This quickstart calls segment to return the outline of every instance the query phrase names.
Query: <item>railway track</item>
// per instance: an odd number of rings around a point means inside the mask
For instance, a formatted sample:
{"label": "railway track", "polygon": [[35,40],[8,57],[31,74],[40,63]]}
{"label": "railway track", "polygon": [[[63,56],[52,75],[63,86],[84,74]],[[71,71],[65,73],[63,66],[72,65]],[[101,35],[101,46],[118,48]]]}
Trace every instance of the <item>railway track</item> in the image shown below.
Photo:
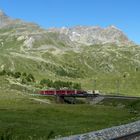
{"label": "railway track", "polygon": [[84,97],[82,98],[91,97],[95,98],[98,97],[109,98],[113,98],[116,99],[114,98],[119,99],[140,99],[140,97],[134,96],[128,96],[114,95],[108,95],[94,94],[73,94],[71,95],[61,95],[59,96],[68,97],[82,97],[80,98]]}
{"label": "railway track", "polygon": [[135,99],[133,100],[138,99],[140,99],[140,96],[130,96],[116,95],[105,95],[98,93],[100,94],[94,94],[86,93],[83,93],[79,94],[57,94],[59,95],[52,94],[46,95],[48,94],[30,94],[33,96],[53,96],[68,97],[78,97],[82,98],[93,97],[94,98],[99,97],[117,99]]}
{"label": "railway track", "polygon": [[140,140],[140,131],[138,131],[136,132],[122,136],[115,138],[109,140]]}
{"label": "railway track", "polygon": [[116,95],[98,95],[103,97],[106,98],[113,98],[126,99],[140,99],[140,97],[138,96],[130,96]]}

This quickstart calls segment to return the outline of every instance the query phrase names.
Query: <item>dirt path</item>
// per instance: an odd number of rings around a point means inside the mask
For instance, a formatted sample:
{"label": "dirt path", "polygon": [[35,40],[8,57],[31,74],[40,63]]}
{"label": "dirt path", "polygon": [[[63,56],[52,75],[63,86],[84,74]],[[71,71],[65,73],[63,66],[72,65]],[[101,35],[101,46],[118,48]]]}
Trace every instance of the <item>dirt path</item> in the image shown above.
{"label": "dirt path", "polygon": [[30,99],[38,102],[47,104],[51,104],[49,100],[45,99],[32,98],[30,98]]}

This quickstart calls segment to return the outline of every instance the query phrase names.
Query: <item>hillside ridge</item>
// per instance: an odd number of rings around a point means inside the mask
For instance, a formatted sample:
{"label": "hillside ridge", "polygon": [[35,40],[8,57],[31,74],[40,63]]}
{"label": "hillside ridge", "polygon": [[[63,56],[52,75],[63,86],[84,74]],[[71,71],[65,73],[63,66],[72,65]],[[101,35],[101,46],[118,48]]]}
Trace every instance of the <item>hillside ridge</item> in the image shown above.
{"label": "hillside ridge", "polygon": [[[61,37],[69,39],[72,43],[73,42],[83,45],[87,45],[104,44],[115,44],[120,46],[127,45],[134,45],[136,44],[132,41],[128,39],[128,38],[120,29],[113,25],[112,25],[105,28],[104,28],[97,26],[78,26],[70,27],[54,28],[42,29],[42,32],[49,32],[61,34]],[[21,20],[17,19],[13,19],[9,17],[1,10],[0,13],[0,28],[2,28],[6,26],[10,26],[14,28],[21,26],[23,29],[23,26],[32,27],[36,27],[33,29],[38,30],[39,30],[40,27],[37,24],[33,23],[25,22]],[[34,32],[33,30],[32,32]]]}
{"label": "hillside ridge", "polygon": [[[82,84],[82,88],[87,89],[93,89],[97,88],[103,92],[116,92],[116,83],[119,82],[119,90],[123,93],[133,94],[137,95],[140,90],[139,84],[140,68],[140,47],[129,40],[123,33],[123,32],[116,27],[112,26],[105,28],[98,27],[80,26],[68,28],[64,28],[43,29],[38,25],[33,23],[25,22],[21,20],[8,17],[2,12],[0,12],[0,17],[1,21],[0,28],[0,71],[4,70],[8,73],[13,73],[17,72],[24,73],[29,73],[33,74],[38,84],[42,78],[49,79],[67,81],[79,82]],[[95,87],[96,84],[92,81],[96,81],[98,86]],[[81,35],[78,39],[77,34]]]}

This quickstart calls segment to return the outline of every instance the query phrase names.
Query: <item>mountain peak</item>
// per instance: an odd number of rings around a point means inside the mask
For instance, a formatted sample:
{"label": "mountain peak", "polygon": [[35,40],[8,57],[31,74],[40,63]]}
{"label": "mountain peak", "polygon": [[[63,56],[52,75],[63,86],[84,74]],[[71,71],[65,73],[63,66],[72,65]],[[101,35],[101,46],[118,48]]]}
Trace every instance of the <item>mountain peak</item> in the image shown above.
{"label": "mountain peak", "polygon": [[104,29],[116,30],[121,31],[119,28],[114,25],[111,25],[106,28]]}
{"label": "mountain peak", "polygon": [[127,45],[133,45],[134,43],[127,38],[127,37],[120,29],[113,25],[104,28],[97,26],[77,26],[69,28],[66,28],[65,30],[61,28],[59,29],[53,28],[52,32],[57,32],[62,33],[69,37],[71,41],[77,42],[78,43],[87,45],[100,44],[114,44],[122,46]]}
{"label": "mountain peak", "polygon": [[110,25],[109,28],[113,28],[118,29],[115,25]]}
{"label": "mountain peak", "polygon": [[0,9],[0,17],[7,17],[7,15],[3,12],[4,11]]}
{"label": "mountain peak", "polygon": [[[69,27],[55,28],[47,29],[48,32],[56,32],[61,34],[67,38],[69,38],[72,43],[84,45],[104,44],[108,44],[125,45],[130,45],[134,44],[133,42],[129,40],[125,34],[119,29],[116,26],[112,25],[105,28],[103,28],[99,26],[81,26],[77,25],[79,26]],[[35,26],[37,30],[39,29],[37,25],[36,27],[36,24],[27,23],[23,21],[14,19],[12,19],[5,14],[1,9],[0,12],[0,28],[6,27],[7,25],[12,27],[16,25],[18,25],[18,29],[19,28],[21,27],[23,31],[23,25],[25,30],[31,30]]]}
{"label": "mountain peak", "polygon": [[9,23],[10,19],[1,9],[0,12],[0,27],[2,27],[8,23]]}

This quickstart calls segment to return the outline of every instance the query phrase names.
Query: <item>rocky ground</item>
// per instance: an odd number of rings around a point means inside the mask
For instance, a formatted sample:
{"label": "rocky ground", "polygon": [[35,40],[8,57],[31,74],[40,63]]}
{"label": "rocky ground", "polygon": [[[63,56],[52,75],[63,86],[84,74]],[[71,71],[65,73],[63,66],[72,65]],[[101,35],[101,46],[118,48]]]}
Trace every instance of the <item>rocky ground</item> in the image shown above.
{"label": "rocky ground", "polygon": [[[84,134],[71,136],[62,138],[58,139],[60,140],[109,140],[122,136],[133,133],[139,131],[140,131],[140,121],[136,121],[138,122],[135,122],[128,124],[114,127],[101,130],[97,131]],[[140,137],[136,137],[138,138],[135,138],[135,140],[139,140],[140,138]]]}

